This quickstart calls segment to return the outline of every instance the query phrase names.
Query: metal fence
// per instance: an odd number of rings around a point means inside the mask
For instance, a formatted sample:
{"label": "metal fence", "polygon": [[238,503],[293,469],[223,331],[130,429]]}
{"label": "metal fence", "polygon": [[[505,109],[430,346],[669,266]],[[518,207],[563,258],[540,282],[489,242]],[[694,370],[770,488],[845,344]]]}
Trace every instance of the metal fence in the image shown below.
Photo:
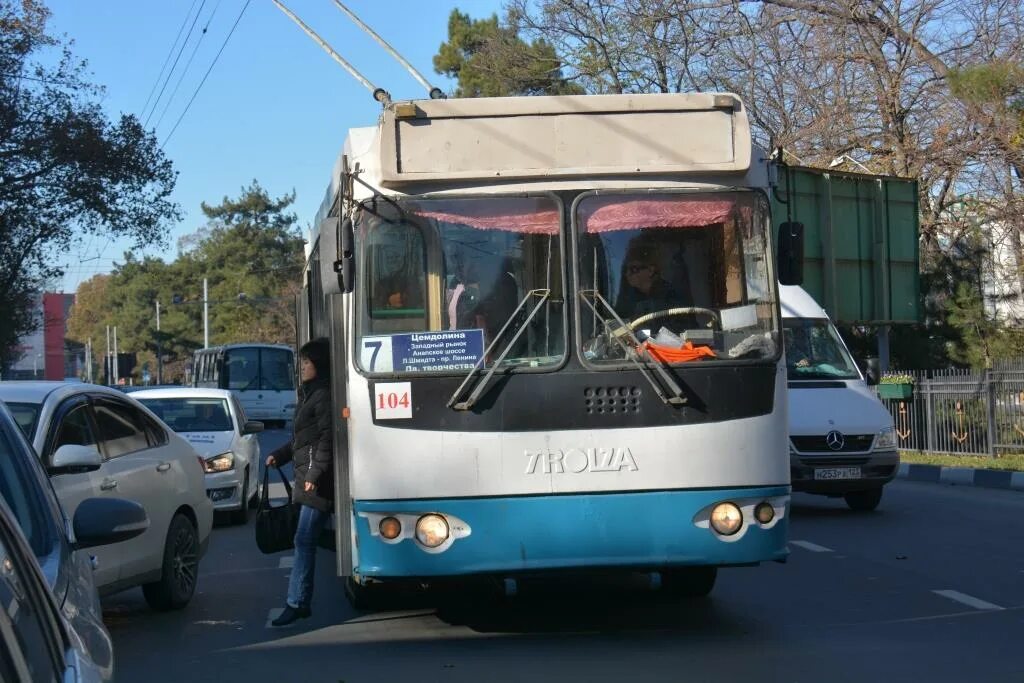
{"label": "metal fence", "polygon": [[986,371],[954,370],[933,371],[926,373],[911,373],[915,378],[912,398],[905,399],[882,399],[893,417],[900,449],[942,453],[995,456],[1002,453],[1024,453],[1024,358]]}

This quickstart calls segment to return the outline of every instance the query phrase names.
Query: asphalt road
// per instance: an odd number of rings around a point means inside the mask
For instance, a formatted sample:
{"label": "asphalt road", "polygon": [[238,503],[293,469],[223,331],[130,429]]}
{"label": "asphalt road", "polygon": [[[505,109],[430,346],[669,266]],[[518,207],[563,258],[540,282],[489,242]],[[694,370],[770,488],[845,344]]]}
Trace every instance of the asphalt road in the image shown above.
{"label": "asphalt road", "polygon": [[[334,576],[334,554],[320,550],[312,617],[284,630],[268,627],[268,620],[283,603],[291,558],[287,554],[264,556],[255,549],[252,527],[219,526],[201,568],[198,593],[186,609],[166,615],[149,611],[138,588],[104,600],[106,620],[115,642],[118,681],[170,681],[376,682],[381,681],[740,681],[1024,681],[1019,651],[1024,633],[1024,505],[1023,493],[898,481],[890,486],[878,512],[851,513],[842,502],[796,494],[790,533],[792,554],[788,563],[722,570],[711,598],[676,602],[627,579],[524,587],[522,596],[506,601],[489,600],[475,592],[410,599],[394,609],[373,613],[356,613],[345,601],[340,580]],[[280,431],[264,434],[264,453],[284,437]]]}

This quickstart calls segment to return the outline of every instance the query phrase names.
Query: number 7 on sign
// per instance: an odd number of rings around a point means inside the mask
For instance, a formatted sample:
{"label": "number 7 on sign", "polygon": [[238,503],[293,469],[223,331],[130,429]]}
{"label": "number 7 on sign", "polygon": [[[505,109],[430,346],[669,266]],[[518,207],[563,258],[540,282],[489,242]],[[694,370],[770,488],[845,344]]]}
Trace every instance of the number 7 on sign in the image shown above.
{"label": "number 7 on sign", "polygon": [[369,372],[393,372],[392,341],[391,336],[380,336],[378,337],[363,337],[360,352],[360,363],[363,369]]}
{"label": "number 7 on sign", "polygon": [[373,391],[375,416],[377,420],[412,418],[412,395],[410,382],[401,382],[399,383],[379,383],[375,385]]}

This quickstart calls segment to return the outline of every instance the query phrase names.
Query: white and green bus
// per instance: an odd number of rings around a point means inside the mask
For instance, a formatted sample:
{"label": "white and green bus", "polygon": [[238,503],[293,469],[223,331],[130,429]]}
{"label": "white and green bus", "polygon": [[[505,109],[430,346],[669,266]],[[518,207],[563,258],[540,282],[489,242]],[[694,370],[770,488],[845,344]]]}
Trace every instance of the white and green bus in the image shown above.
{"label": "white and green bus", "polygon": [[200,349],[193,353],[192,385],[196,387],[228,389],[236,395],[244,410],[247,419],[262,421],[269,426],[283,427],[293,416],[296,403],[296,368],[293,348],[287,345],[255,343],[239,343]]}

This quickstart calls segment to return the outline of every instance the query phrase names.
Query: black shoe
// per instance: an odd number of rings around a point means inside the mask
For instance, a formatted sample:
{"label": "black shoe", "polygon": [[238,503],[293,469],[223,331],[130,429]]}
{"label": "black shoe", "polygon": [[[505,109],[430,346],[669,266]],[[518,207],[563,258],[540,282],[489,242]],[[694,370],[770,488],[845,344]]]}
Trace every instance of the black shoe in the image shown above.
{"label": "black shoe", "polygon": [[270,623],[276,627],[288,626],[297,620],[303,618],[307,618],[311,616],[311,609],[308,607],[302,607],[294,608],[287,604],[280,615]]}

